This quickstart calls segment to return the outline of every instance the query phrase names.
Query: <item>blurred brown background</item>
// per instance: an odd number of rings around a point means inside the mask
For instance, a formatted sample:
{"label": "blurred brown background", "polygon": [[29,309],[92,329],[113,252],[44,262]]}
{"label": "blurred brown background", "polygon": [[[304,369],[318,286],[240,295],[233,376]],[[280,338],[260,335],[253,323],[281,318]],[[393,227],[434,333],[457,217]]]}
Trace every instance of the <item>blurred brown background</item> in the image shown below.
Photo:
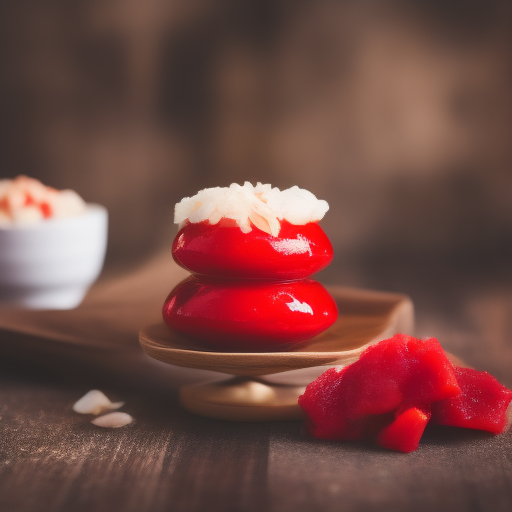
{"label": "blurred brown background", "polygon": [[497,283],[511,283],[512,229],[512,3],[480,0],[409,1],[173,0],[76,0],[72,2],[9,0],[0,3],[0,178],[25,173],[58,188],[75,188],[86,200],[107,205],[111,218],[108,264],[112,266],[140,260],[161,247],[169,247],[173,234],[173,203],[201,188],[251,180],[286,187],[296,184],[310,190],[332,206],[322,224],[335,245],[336,259],[322,280],[406,291],[429,288],[436,298],[464,283],[492,279]]}

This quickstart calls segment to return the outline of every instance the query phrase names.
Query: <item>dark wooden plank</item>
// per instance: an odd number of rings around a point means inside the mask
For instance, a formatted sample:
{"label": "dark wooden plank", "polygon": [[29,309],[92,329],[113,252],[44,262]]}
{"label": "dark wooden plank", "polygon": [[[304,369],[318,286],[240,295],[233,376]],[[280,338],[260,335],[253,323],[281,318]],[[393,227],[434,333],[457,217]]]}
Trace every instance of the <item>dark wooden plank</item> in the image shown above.
{"label": "dark wooden plank", "polygon": [[72,403],[88,389],[75,386],[68,388],[4,375],[0,382],[0,510],[5,511],[130,511],[136,512],[174,510],[191,511],[210,510],[239,511],[258,511],[266,509],[266,483],[269,425],[227,423],[204,419],[186,413],[177,405],[175,396],[163,395],[156,397],[133,393],[109,392],[113,398],[127,400],[124,410],[134,416],[135,423],[120,429],[101,429],[90,424],[90,416],[78,415],[71,410]]}
{"label": "dark wooden plank", "polygon": [[462,511],[509,512],[512,508],[512,434],[493,436],[481,432],[443,427],[430,427],[424,435],[419,450],[408,455],[382,450],[372,446],[360,444],[321,442],[306,437],[300,426],[274,425],[270,444],[269,475],[270,510],[275,512],[342,511],[367,511],[374,510],[394,512],[399,511]]}
{"label": "dark wooden plank", "polygon": [[[243,512],[362,511],[509,512],[512,508],[512,433],[494,437],[484,433],[437,427],[427,430],[418,451],[407,455],[388,452],[366,445],[318,442],[305,436],[300,422],[257,424],[237,424],[204,419],[186,413],[177,405],[175,393],[143,389],[138,379],[122,385],[116,376],[97,375],[86,369],[61,372],[11,369],[9,361],[0,361],[0,512],[137,511],[236,511]],[[492,372],[505,384],[512,388],[512,292],[503,286],[484,286],[463,290],[436,304],[418,293],[418,330],[419,335],[436,335],[446,348],[477,368]],[[89,423],[90,417],[72,413],[71,403],[99,383],[111,398],[126,400],[125,410],[134,416],[136,423],[118,430],[100,430]]]}

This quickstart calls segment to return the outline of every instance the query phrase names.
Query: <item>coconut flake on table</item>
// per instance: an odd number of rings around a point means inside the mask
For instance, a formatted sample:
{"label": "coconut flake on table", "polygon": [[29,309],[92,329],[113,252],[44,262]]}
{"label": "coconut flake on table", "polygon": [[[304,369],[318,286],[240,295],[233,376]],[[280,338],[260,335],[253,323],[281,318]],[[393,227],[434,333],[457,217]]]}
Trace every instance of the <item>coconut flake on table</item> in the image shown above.
{"label": "coconut flake on table", "polygon": [[326,201],[317,199],[315,195],[308,191],[295,186],[282,191],[278,188],[270,185],[258,183],[254,186],[248,182],[243,185],[233,184],[229,187],[215,187],[202,190],[192,197],[186,197],[176,204],[174,221],[182,227],[186,222],[195,223],[207,221],[211,224],[216,224],[223,218],[234,220],[244,233],[250,232],[253,226],[274,236],[278,236],[280,228],[280,220],[285,220],[295,225],[302,225],[321,220],[330,207]]}
{"label": "coconut flake on table", "polygon": [[102,416],[98,417],[91,421],[91,423],[97,426],[107,428],[119,428],[131,423],[133,419],[129,414],[121,412],[113,412]]}
{"label": "coconut flake on table", "polygon": [[18,176],[17,178],[0,180],[0,227],[11,227],[29,225],[36,223],[48,218],[57,218],[70,217],[82,214],[86,208],[86,204],[78,194],[71,190],[64,190],[60,191],[44,185],[38,180],[24,176]]}
{"label": "coconut flake on table", "polygon": [[74,411],[81,414],[99,414],[107,410],[112,410],[117,409],[123,406],[125,402],[111,402],[105,394],[98,390],[91,390],[76,402],[73,406]]}

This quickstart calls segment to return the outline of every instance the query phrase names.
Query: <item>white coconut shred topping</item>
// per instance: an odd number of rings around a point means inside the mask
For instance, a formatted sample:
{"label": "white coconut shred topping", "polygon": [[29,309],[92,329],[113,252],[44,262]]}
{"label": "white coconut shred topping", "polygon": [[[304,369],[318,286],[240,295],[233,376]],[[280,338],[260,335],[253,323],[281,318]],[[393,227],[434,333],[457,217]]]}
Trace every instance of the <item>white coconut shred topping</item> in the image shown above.
{"label": "white coconut shred topping", "polygon": [[295,225],[301,225],[321,220],[330,207],[325,200],[318,200],[315,195],[308,191],[295,186],[285,190],[281,190],[268,184],[257,183],[256,187],[246,181],[243,186],[234,183],[229,187],[215,187],[202,190],[192,197],[186,197],[176,204],[174,222],[182,227],[186,222],[197,223],[208,220],[210,224],[217,224],[222,218],[233,219],[244,233],[250,232],[253,225],[273,236],[278,236],[280,229],[280,220],[285,220]]}
{"label": "white coconut shred topping", "polygon": [[98,390],[92,390],[87,393],[73,405],[73,410],[78,413],[83,414],[99,414],[107,410],[117,409],[123,406],[125,402],[112,402],[107,398],[105,394]]}

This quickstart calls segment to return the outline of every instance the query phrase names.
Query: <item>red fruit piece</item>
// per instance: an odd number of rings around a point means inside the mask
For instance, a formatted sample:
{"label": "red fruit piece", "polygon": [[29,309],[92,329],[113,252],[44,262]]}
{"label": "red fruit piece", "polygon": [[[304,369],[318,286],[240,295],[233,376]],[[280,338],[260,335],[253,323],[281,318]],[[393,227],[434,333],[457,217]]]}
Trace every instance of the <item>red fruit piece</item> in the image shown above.
{"label": "red fruit piece", "polygon": [[313,382],[307,386],[305,393],[299,397],[298,402],[306,413],[306,421],[309,432],[316,438],[331,440],[351,440],[372,439],[382,427],[390,423],[394,416],[388,414],[376,415],[369,415],[355,419],[347,417],[344,390],[344,378],[349,366],[339,370],[332,368],[325,372]]}
{"label": "red fruit piece", "polygon": [[361,438],[361,429],[359,425],[353,425],[344,413],[343,377],[349,367],[345,367],[340,372],[335,368],[329,369],[307,386],[305,393],[298,398],[298,402],[306,414],[306,420],[309,432],[315,437],[323,439],[336,440],[336,439],[355,440]]}
{"label": "red fruit piece", "polygon": [[345,413],[347,417],[355,419],[370,414],[384,414],[395,410],[400,406],[417,406],[458,395],[460,391],[451,365],[438,341],[434,338],[422,340],[402,334],[398,334],[365,350],[358,361],[349,366],[344,377],[343,388]]}
{"label": "red fruit piece", "polygon": [[440,401],[432,405],[432,422],[441,425],[453,426],[484,430],[497,434],[502,433],[507,426],[506,410],[512,399],[512,391],[503,386],[491,375],[486,372],[477,371],[473,369],[456,367],[455,372],[462,393],[458,396]]}
{"label": "red fruit piece", "polygon": [[41,210],[42,214],[44,218],[50,218],[52,215],[52,208],[48,202],[41,202],[39,206]]}
{"label": "red fruit piece", "polygon": [[[332,369],[326,372],[306,388],[305,392],[299,399],[299,403],[306,413],[310,432],[316,437],[327,439],[373,439],[379,430],[393,421],[396,411],[410,408],[427,409],[430,403],[455,396],[460,392],[452,366],[436,339],[421,340],[402,334],[397,334],[392,338],[381,342],[366,349],[357,361],[338,372]],[[391,427],[391,437],[395,430],[400,430],[402,424],[410,424],[412,420],[406,415],[395,427]],[[407,445],[411,444],[415,436],[411,435]]]}
{"label": "red fruit piece", "polygon": [[332,245],[321,227],[315,222],[299,225],[294,225],[284,220],[280,221],[279,236],[275,237],[253,226],[251,232],[243,233],[233,220],[222,219],[219,223],[212,225],[207,222],[195,223],[188,223],[180,230],[173,243],[172,253],[175,260],[179,265],[194,273],[222,279],[261,279],[290,280],[303,279],[323,269],[331,262],[333,255]]}
{"label": "red fruit piece", "polygon": [[394,421],[379,432],[376,438],[376,443],[381,447],[408,453],[417,449],[422,435],[429,420],[431,415],[429,411],[413,407],[397,415]]}
{"label": "red fruit piece", "polygon": [[206,348],[228,351],[267,351],[284,350],[293,344],[310,338],[324,331],[336,321],[337,315],[336,303],[322,285],[312,280],[280,283],[266,282],[209,280],[205,278],[189,277],[178,285],[167,298],[163,307],[163,319],[170,328],[199,340]]}

